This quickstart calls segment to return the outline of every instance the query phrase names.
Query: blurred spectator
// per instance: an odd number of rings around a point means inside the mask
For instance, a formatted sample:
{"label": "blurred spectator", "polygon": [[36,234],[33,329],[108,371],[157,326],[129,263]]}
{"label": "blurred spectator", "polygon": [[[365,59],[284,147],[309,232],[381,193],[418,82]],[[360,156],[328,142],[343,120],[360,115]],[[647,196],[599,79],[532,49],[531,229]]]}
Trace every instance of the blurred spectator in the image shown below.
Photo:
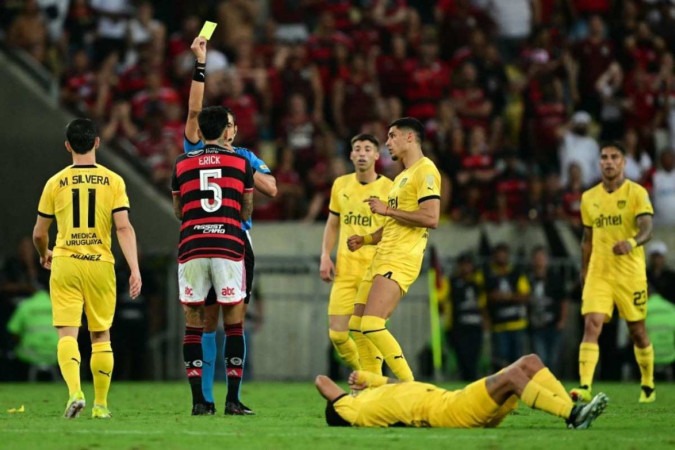
{"label": "blurred spectator", "polygon": [[182,148],[176,145],[173,135],[164,128],[164,122],[165,116],[161,109],[150,109],[145,119],[145,128],[139,133],[134,142],[138,155],[149,174],[153,183],[160,188],[166,189],[170,179],[175,159],[178,155],[182,153]]}
{"label": "blurred spectator", "polygon": [[637,130],[640,144],[650,149],[654,147],[653,134],[660,120],[658,113],[657,93],[654,87],[652,77],[643,66],[638,65],[628,78],[626,82],[627,105],[626,126],[635,128]]}
{"label": "blurred spectator", "polygon": [[567,299],[562,277],[550,269],[549,254],[543,246],[539,246],[532,249],[529,281],[531,288],[531,296],[529,306],[529,327],[532,351],[540,356],[545,365],[553,371],[557,371],[559,367],[561,337],[567,318]]}
{"label": "blurred spectator", "polygon": [[461,380],[471,381],[479,378],[478,366],[483,347],[483,338],[484,330],[487,330],[486,309],[486,297],[483,274],[476,267],[471,254],[466,253],[458,256],[456,269],[450,278],[450,292],[447,318],[446,339],[449,346],[454,350]]}
{"label": "blurred spectator", "polygon": [[139,45],[149,45],[153,52],[163,53],[166,46],[166,28],[160,21],[154,18],[154,8],[152,4],[149,0],[143,0],[137,3],[135,12],[129,23],[129,28],[128,32],[130,44],[133,48]]}
{"label": "blurred spectator", "polygon": [[98,18],[94,52],[95,62],[100,63],[104,60],[112,53],[116,53],[122,61],[125,56],[129,19],[132,12],[132,6],[130,0],[90,0],[90,5],[94,10]]}
{"label": "blurred spectator", "polygon": [[598,80],[611,64],[615,57],[615,46],[606,36],[604,19],[598,15],[592,15],[588,22],[588,37],[573,46],[573,55],[580,67],[576,81],[579,96],[577,100],[579,109],[586,111],[595,116],[599,114],[601,107],[601,101],[595,86]]}
{"label": "blurred spectator", "polygon": [[216,8],[216,13],[219,25],[215,31],[215,42],[223,47],[227,55],[232,54],[237,46],[242,41],[251,40],[255,34],[255,24],[261,12],[261,5],[259,1],[245,0],[231,0],[218,2]]}
{"label": "blurred spectator", "polygon": [[559,150],[561,181],[563,185],[567,185],[568,180],[569,166],[574,162],[578,164],[581,170],[584,189],[591,187],[600,178],[599,169],[599,146],[595,139],[589,135],[589,128],[591,124],[591,117],[586,111],[577,111],[572,117],[568,126],[559,129],[559,134],[562,138]]}
{"label": "blurred spectator", "polygon": [[675,271],[671,270],[667,265],[666,259],[668,254],[668,246],[662,241],[658,240],[654,240],[648,243],[646,251],[647,255],[647,278],[653,291],[674,304],[675,304]]}
{"label": "blurred spectator", "polygon": [[51,300],[49,294],[46,290],[41,289],[36,291],[29,297],[21,301],[14,312],[7,325],[7,330],[14,337],[16,344],[14,351],[16,358],[16,379],[20,381],[36,381],[39,372],[47,372],[53,382],[57,376],[57,344],[59,339],[58,334],[52,323],[52,313]]}
{"label": "blurred spectator", "polygon": [[226,76],[225,92],[225,97],[222,103],[225,107],[229,108],[237,119],[237,132],[235,142],[237,146],[248,148],[256,148],[259,136],[259,107],[254,97],[245,92],[243,81],[239,73],[234,70],[229,70]]}
{"label": "blurred spectator", "polygon": [[37,0],[26,0],[20,12],[11,24],[7,32],[6,41],[7,45],[11,47],[19,48],[25,51],[37,61],[41,64],[47,63],[48,39],[48,31],[45,18],[41,10]]}
{"label": "blurred spectator", "polygon": [[492,114],[493,106],[479,82],[476,66],[470,62],[465,62],[460,66],[451,90],[450,98],[453,106],[456,111],[462,126],[469,133],[473,127],[481,127],[487,130],[491,128],[489,120]]}
{"label": "blurred spectator", "polygon": [[295,161],[296,153],[291,147],[280,147],[276,160],[276,166],[273,172],[277,182],[278,193],[276,197],[272,198],[262,195],[256,195],[256,191],[254,191],[254,201],[255,207],[253,213],[254,220],[296,220],[302,217],[305,193],[302,178],[295,168]]}
{"label": "blurred spectator", "polygon": [[501,54],[507,59],[512,59],[519,53],[522,46],[531,33],[534,22],[533,17],[533,10],[539,6],[539,0],[511,0],[507,1],[499,0],[486,0],[485,7],[490,14],[492,19],[497,25],[497,42]]}
{"label": "blurred spectator", "polygon": [[528,316],[527,311],[531,293],[531,286],[526,276],[511,263],[510,247],[505,243],[499,243],[493,248],[491,260],[485,271],[488,310],[492,335],[492,362],[493,370],[500,370],[524,354],[526,346],[526,332],[528,325]]}
{"label": "blurred spectator", "polygon": [[94,34],[97,20],[93,10],[87,0],[72,0],[70,4],[68,12],[66,16],[64,27],[64,43],[67,50],[67,55],[71,55],[74,51],[82,49],[86,50],[88,54],[91,52],[93,43],[95,36]]}
{"label": "blurred spectator", "polygon": [[518,158],[516,150],[506,150],[502,155],[501,167],[498,174],[495,179],[496,211],[496,215],[495,219],[500,222],[521,219],[525,218],[527,206],[527,193],[528,189],[527,174],[525,166]]}
{"label": "blurred spectator", "polygon": [[405,38],[402,34],[395,34],[390,37],[389,47],[383,52],[376,57],[376,71],[378,78],[382,96],[386,98],[393,96],[399,96],[406,91],[409,78],[409,73],[413,68],[414,61],[409,54],[408,44]]}
{"label": "blurred spectator", "polygon": [[544,173],[549,173],[557,170],[559,165],[557,149],[559,136],[558,131],[567,121],[567,109],[563,99],[563,87],[559,78],[550,78],[540,85],[541,97],[532,104],[532,115],[528,120],[526,133],[528,138],[529,152],[537,169]]}
{"label": "blurred spectator", "polygon": [[655,213],[654,220],[656,225],[675,225],[675,151],[668,149],[662,151],[660,155],[660,166],[653,175],[652,197]]}
{"label": "blurred spectator", "polygon": [[91,62],[87,51],[83,48],[73,51],[70,66],[63,75],[61,83],[61,101],[64,106],[85,115],[90,115],[95,106],[97,98],[97,75],[91,66]]}
{"label": "blurred spectator", "polygon": [[595,86],[596,91],[600,101],[599,119],[601,126],[601,132],[600,139],[604,141],[615,140],[621,137],[624,126],[624,112],[627,106],[623,87],[624,74],[620,65],[617,61],[613,61],[609,66],[605,72],[597,79]]}
{"label": "blurred spectator", "polygon": [[379,93],[378,85],[367,69],[367,63],[364,55],[357,53],[350,56],[350,66],[347,74],[336,79],[333,88],[333,116],[338,136],[346,141],[359,132],[361,124],[370,120],[375,116],[375,108]]}
{"label": "blurred spectator", "polygon": [[441,98],[450,83],[450,72],[447,64],[438,58],[438,44],[435,40],[427,39],[420,45],[419,56],[411,66],[407,87],[404,94],[406,110],[405,114],[416,118],[423,122],[435,117],[437,100]]}
{"label": "blurred spectator", "polygon": [[626,150],[626,162],[624,172],[627,178],[638,183],[644,184],[647,175],[651,172],[652,166],[652,159],[639,143],[638,134],[635,129],[626,127],[623,138],[623,143]]}
{"label": "blurred spectator", "polygon": [[585,189],[583,181],[582,171],[580,165],[574,162],[568,166],[567,185],[564,187],[562,197],[562,206],[563,216],[568,222],[577,235],[581,237],[583,226],[581,219],[581,198]]}

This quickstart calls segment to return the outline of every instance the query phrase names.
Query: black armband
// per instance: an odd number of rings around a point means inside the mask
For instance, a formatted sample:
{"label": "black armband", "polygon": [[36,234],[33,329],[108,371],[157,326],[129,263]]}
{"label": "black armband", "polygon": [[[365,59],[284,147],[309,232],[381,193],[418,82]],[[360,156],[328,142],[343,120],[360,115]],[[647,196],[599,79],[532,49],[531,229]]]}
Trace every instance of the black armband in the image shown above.
{"label": "black armband", "polygon": [[193,81],[201,82],[205,82],[205,77],[206,71],[205,73],[206,64],[195,61],[195,64],[193,74],[193,78],[192,76]]}

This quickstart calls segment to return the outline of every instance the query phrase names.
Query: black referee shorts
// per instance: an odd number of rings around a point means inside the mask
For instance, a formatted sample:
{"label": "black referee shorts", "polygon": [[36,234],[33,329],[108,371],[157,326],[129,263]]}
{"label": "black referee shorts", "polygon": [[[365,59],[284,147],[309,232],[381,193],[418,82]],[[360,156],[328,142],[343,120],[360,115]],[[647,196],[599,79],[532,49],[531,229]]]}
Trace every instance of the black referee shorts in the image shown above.
{"label": "black referee shorts", "polygon": [[[246,295],[243,303],[247,304],[250,302],[253,283],[255,260],[252,248],[250,235],[246,231],[245,248],[245,254],[244,258],[246,282]],[[211,288],[205,300],[205,306],[215,305],[217,301],[215,292],[213,288]]]}

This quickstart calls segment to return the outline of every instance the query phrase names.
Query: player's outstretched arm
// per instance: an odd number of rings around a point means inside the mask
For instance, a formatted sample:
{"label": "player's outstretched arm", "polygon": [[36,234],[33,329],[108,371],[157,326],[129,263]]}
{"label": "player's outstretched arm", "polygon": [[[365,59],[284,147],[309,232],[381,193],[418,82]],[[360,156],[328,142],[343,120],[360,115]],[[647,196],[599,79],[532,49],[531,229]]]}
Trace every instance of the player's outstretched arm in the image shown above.
{"label": "player's outstretched arm", "polygon": [[196,59],[195,64],[195,70],[193,73],[193,78],[190,89],[188,104],[188,114],[185,126],[185,136],[190,142],[195,143],[199,141],[198,126],[198,116],[202,109],[205,85],[206,44],[207,40],[203,37],[197,36],[191,45],[191,49]]}
{"label": "player's outstretched arm", "polygon": [[138,260],[138,255],[135,231],[129,219],[128,210],[122,210],[114,213],[113,217],[115,224],[117,236],[122,251],[130,270],[129,287],[129,295],[133,300],[140,294],[142,283]]}
{"label": "player's outstretched arm", "polygon": [[35,247],[39,254],[41,266],[48,270],[51,270],[52,251],[48,249],[49,243],[49,229],[53,221],[53,218],[48,218],[38,215],[33,232],[33,242]]}
{"label": "player's outstretched arm", "polygon": [[335,273],[335,267],[331,257],[331,253],[337,240],[340,225],[339,216],[331,212],[328,216],[325,226],[323,235],[320,260],[320,276],[323,281],[328,282],[333,280]]}

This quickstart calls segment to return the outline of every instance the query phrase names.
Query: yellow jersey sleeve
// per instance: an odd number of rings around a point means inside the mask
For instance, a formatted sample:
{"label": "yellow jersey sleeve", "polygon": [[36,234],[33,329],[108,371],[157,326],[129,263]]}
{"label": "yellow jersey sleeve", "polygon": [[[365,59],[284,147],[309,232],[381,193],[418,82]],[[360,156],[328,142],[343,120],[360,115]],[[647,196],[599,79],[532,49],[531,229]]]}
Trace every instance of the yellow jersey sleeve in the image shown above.
{"label": "yellow jersey sleeve", "polygon": [[336,179],[332,186],[331,191],[329,206],[329,211],[334,214],[340,215],[340,209],[339,194],[342,189],[342,182],[343,178],[341,177]]}
{"label": "yellow jersey sleeve", "polygon": [[113,206],[112,213],[123,210],[128,210],[130,207],[128,196],[126,190],[126,186],[124,180],[119,176],[115,175],[117,182],[117,188],[115,197],[113,202]]}
{"label": "yellow jersey sleeve", "polygon": [[634,189],[630,192],[634,198],[634,213],[636,217],[647,214],[648,215],[653,215],[654,211],[652,203],[648,193],[646,189],[639,185],[636,185]]}
{"label": "yellow jersey sleeve", "polygon": [[55,218],[55,211],[53,189],[53,183],[54,177],[50,178],[44,186],[39,202],[38,209],[38,214],[44,217],[49,218]]}
{"label": "yellow jersey sleeve", "polygon": [[415,172],[417,180],[414,184],[417,188],[417,196],[418,204],[430,199],[440,199],[440,194],[441,178],[438,170],[433,163],[429,160],[429,164],[425,164],[420,170]]}
{"label": "yellow jersey sleeve", "polygon": [[580,207],[581,217],[583,226],[588,227],[592,227],[593,225],[589,210],[589,200],[588,195],[586,193],[582,194]]}

